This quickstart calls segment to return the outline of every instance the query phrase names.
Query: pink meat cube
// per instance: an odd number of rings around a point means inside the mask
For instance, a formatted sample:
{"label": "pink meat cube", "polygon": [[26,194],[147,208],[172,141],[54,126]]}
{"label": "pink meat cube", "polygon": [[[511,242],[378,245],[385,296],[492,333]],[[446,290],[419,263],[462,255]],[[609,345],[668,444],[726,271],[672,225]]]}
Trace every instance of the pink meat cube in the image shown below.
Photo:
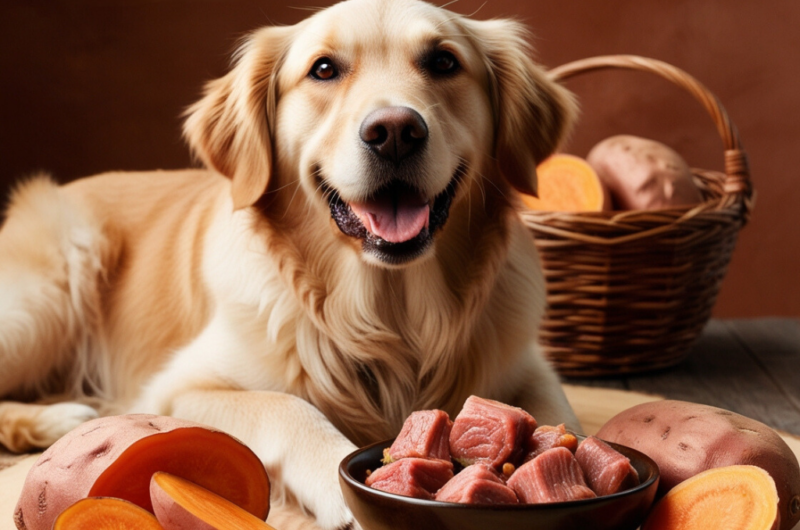
{"label": "pink meat cube", "polygon": [[557,447],[566,447],[574,454],[578,447],[578,441],[576,436],[567,432],[564,423],[557,426],[543,425],[538,427],[528,441],[528,454],[525,459],[526,463],[545,451]]}
{"label": "pink meat cube", "polygon": [[518,465],[523,459],[527,442],[536,428],[536,421],[532,416],[522,409],[487,399],[471,396],[466,401],[463,408],[456,418],[450,434],[449,446],[452,457],[466,467],[479,461],[486,463],[497,469],[507,462]]}
{"label": "pink meat cube", "polygon": [[452,462],[435,459],[405,458],[393,463],[380,467],[368,476],[365,482],[367,486],[390,493],[423,499],[433,499],[434,494],[453,477],[453,466]]}
{"label": "pink meat cube", "polygon": [[442,487],[435,496],[435,500],[439,501],[472,504],[517,504],[518,500],[515,492],[507,486],[496,471],[486,464],[478,463],[467,467],[459,473]]}
{"label": "pink meat cube", "polygon": [[599,496],[608,495],[631,488],[639,484],[639,477],[637,472],[631,464],[629,459],[598,438],[590,436],[581,443],[576,453],[576,458],[584,472],[589,487]]}
{"label": "pink meat cube", "polygon": [[425,410],[412,413],[406,420],[400,433],[392,445],[388,453],[394,461],[410,457],[421,458],[431,458],[445,460],[450,460],[449,443],[449,438],[453,423],[446,412],[439,410]]}
{"label": "pink meat cube", "polygon": [[596,497],[595,493],[586,485],[583,472],[577,461],[568,448],[558,447],[546,451],[517,469],[508,481],[508,486],[515,491],[520,501],[524,503],[548,503],[569,501]]}

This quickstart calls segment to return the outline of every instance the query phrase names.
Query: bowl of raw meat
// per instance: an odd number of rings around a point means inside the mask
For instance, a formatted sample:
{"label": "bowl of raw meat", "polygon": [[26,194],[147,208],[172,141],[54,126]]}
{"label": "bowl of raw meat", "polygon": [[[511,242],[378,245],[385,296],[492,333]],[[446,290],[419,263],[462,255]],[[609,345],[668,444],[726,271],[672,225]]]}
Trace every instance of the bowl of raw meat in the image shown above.
{"label": "bowl of raw meat", "polygon": [[364,530],[451,530],[521,529],[554,530],[558,529],[635,530],[641,524],[654,500],[659,480],[658,466],[647,456],[630,448],[570,433],[564,426],[539,426],[527,412],[498,402],[471,396],[453,422],[443,410],[416,411],[410,415],[397,438],[376,443],[358,450],[344,459],[339,468],[340,482],[345,500]]}

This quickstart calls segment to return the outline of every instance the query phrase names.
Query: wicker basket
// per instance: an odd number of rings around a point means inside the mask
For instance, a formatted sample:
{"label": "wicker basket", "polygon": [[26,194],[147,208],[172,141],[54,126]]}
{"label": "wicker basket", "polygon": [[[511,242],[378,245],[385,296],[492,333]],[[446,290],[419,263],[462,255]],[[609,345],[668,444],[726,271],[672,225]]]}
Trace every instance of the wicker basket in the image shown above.
{"label": "wicker basket", "polygon": [[673,365],[682,360],[708,320],[735,245],[739,229],[746,223],[752,207],[752,193],[746,156],[741,147],[737,131],[719,101],[699,82],[681,70],[660,61],[634,56],[603,56],[573,62],[550,71],[551,79],[562,80],[578,74],[606,68],[626,68],[654,73],[689,91],[706,109],[715,123],[725,146],[725,173],[693,169],[695,180],[706,201],[696,206],[658,210],[578,213],[527,211],[520,214],[534,235],[547,283],[547,307],[540,331],[540,341],[546,355],[561,374],[571,376],[603,376],[646,371]]}

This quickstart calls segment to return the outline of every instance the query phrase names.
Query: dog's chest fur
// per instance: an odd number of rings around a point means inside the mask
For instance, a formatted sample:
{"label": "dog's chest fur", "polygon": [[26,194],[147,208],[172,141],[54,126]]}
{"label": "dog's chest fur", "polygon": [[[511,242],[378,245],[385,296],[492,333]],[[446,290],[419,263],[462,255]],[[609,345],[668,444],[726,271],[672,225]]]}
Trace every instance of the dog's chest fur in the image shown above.
{"label": "dog's chest fur", "polygon": [[228,226],[210,237],[206,247],[213,250],[205,276],[212,279],[211,290],[217,300],[217,317],[222,313],[238,338],[237,342],[245,351],[234,352],[229,366],[238,368],[224,375],[247,390],[275,390],[299,395],[318,407],[339,429],[359,444],[395,435],[407,414],[418,408],[439,408],[455,414],[465,398],[474,393],[499,397],[503,395],[502,375],[510,371],[534,336],[540,309],[529,301],[541,298],[530,262],[510,263],[511,256],[535,259],[534,252],[508,252],[509,246],[531,246],[527,235],[503,224],[483,232],[467,246],[462,240],[466,234],[450,234],[438,243],[448,248],[444,258],[431,259],[410,268],[393,271],[366,265],[353,253],[320,239],[301,245],[285,235],[250,230],[259,220],[237,214]]}

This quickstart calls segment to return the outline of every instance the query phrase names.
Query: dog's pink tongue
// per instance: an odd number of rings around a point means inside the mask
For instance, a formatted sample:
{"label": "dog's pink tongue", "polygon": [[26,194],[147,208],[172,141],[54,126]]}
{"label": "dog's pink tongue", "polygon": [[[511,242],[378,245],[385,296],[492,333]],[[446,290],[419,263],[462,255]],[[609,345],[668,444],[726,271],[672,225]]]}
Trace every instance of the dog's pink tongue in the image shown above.
{"label": "dog's pink tongue", "polygon": [[399,197],[383,196],[363,203],[357,202],[350,203],[351,209],[359,218],[369,232],[391,243],[401,243],[416,237],[429,222],[429,204],[417,195],[409,192],[403,192]]}

